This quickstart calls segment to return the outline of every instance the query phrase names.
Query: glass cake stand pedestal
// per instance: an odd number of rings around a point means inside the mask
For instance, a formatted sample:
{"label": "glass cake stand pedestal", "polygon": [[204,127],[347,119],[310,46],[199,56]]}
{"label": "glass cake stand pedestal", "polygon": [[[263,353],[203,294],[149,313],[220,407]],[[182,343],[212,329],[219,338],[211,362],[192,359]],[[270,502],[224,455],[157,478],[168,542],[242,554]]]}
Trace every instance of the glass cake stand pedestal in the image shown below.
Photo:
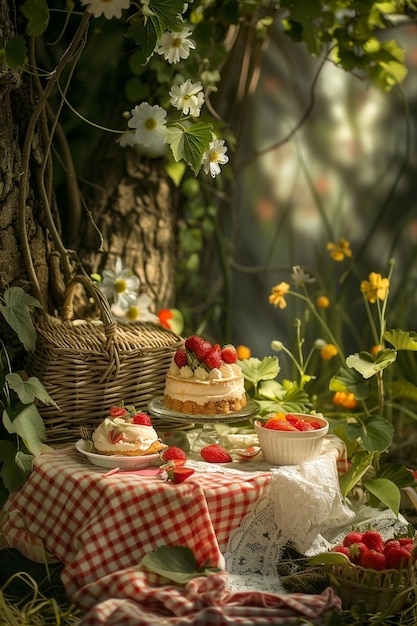
{"label": "glass cake stand pedestal", "polygon": [[225,414],[210,415],[200,414],[187,414],[173,411],[167,408],[164,404],[163,396],[152,399],[148,404],[148,410],[151,415],[176,424],[188,424],[191,422],[202,426],[201,430],[192,445],[191,449],[193,453],[199,453],[202,448],[213,443],[219,443],[220,439],[219,434],[215,427],[216,424],[230,424],[242,422],[255,415],[259,412],[259,405],[253,399],[248,399],[245,407],[238,411]]}

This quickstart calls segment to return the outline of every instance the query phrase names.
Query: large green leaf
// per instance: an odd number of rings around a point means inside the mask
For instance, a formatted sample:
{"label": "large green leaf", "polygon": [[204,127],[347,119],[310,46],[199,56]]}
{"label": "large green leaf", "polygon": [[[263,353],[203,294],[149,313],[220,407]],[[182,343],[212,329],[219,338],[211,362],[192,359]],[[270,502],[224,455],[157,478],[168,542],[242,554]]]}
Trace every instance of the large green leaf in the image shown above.
{"label": "large green leaf", "polygon": [[184,5],[183,0],[150,0],[148,4],[148,9],[147,13],[154,22],[156,21],[159,25],[157,32],[159,37],[167,30],[174,32],[182,31],[183,25],[183,21],[181,15]]}
{"label": "large green leaf", "polygon": [[33,455],[29,455],[18,451],[12,442],[1,440],[0,443],[0,457],[2,464],[0,470],[0,476],[8,492],[10,493],[15,491],[22,487],[25,482],[28,475],[32,470],[33,464]]}
{"label": "large green leaf", "polygon": [[198,576],[205,576],[215,572],[222,571],[217,568],[205,567],[199,568],[195,557],[192,551],[188,547],[180,546],[161,546],[152,552],[145,555],[141,561],[139,567],[158,574],[181,585],[186,585],[189,581]]}
{"label": "large green leaf", "polygon": [[417,333],[414,331],[406,331],[399,329],[394,329],[396,330],[391,330],[384,333],[384,340],[388,342],[393,345],[396,350],[404,350],[417,351]]}
{"label": "large green leaf", "polygon": [[25,41],[24,37],[20,36],[11,37],[5,46],[4,51],[4,59],[7,65],[11,70],[15,70],[19,68],[23,68],[27,61],[27,50]]}
{"label": "large green leaf", "polygon": [[396,516],[398,517],[401,497],[400,489],[391,480],[384,478],[376,478],[371,480],[363,482],[364,488],[374,495],[377,498],[386,506],[393,511]]}
{"label": "large green leaf", "polygon": [[11,389],[15,391],[18,396],[20,401],[24,404],[30,404],[36,399],[38,399],[45,404],[52,405],[56,407],[59,411],[59,407],[46,391],[39,379],[35,377],[31,377],[27,380],[23,380],[21,376],[17,373],[8,373],[5,378]]}
{"label": "large green leaf", "polygon": [[[129,26],[127,32],[127,37],[133,37],[137,46],[137,48],[134,54],[134,64],[139,67],[144,66],[153,54],[154,53],[157,40],[157,35],[154,27],[151,21],[147,26],[141,21],[133,21]],[[138,69],[135,73],[139,73]],[[133,64],[133,58],[131,62]]]}
{"label": "large green leaf", "polygon": [[200,169],[203,155],[209,148],[212,138],[212,125],[201,122],[197,122],[188,126],[178,125],[168,128],[165,141],[170,145],[175,161],[183,160],[188,164],[197,176]]}
{"label": "large green leaf", "polygon": [[4,426],[9,433],[16,433],[23,441],[27,449],[34,455],[39,455],[42,451],[42,442],[46,440],[46,435],[45,426],[43,420],[34,404],[25,404],[18,403],[18,405],[12,409],[8,406],[3,412],[3,422]]}
{"label": "large green leaf", "polygon": [[352,465],[347,472],[341,475],[339,480],[341,491],[343,496],[346,497],[356,484],[358,484],[367,471],[372,465],[372,463],[375,453],[368,454],[367,452],[361,452],[356,455]]}
{"label": "large green leaf", "polygon": [[267,356],[262,359],[262,361],[256,357],[251,357],[238,362],[242,370],[245,379],[251,382],[256,386],[261,381],[274,379],[278,374],[280,370],[279,362],[277,356]]}
{"label": "large green leaf", "polygon": [[346,435],[350,441],[354,441],[360,438],[365,449],[369,452],[381,452],[387,450],[391,444],[393,438],[394,430],[393,426],[389,421],[384,418],[376,416],[372,416],[365,419],[363,424],[359,422],[353,422],[346,425]]}
{"label": "large green leaf", "polygon": [[47,28],[49,21],[49,9],[46,0],[26,0],[21,7],[21,11],[25,16],[27,20],[27,25],[26,30],[28,35],[36,37],[42,34]]}
{"label": "large green leaf", "polygon": [[338,373],[330,380],[329,387],[329,391],[341,391],[352,392],[357,400],[363,400],[367,398],[371,389],[371,383],[363,378],[357,371],[344,365],[340,369]]}
{"label": "large green leaf", "polygon": [[396,360],[396,351],[392,349],[386,349],[377,353],[375,358],[369,353],[364,351],[351,355],[346,358],[346,365],[351,368],[354,369],[361,374],[363,378],[368,379],[387,367]]}
{"label": "large green leaf", "polygon": [[5,303],[0,305],[0,311],[7,322],[17,334],[24,347],[28,351],[34,351],[36,344],[36,334],[30,314],[30,307],[41,307],[40,303],[33,297],[26,293],[19,287],[11,287],[5,291],[3,298]]}
{"label": "large green leaf", "polygon": [[382,478],[387,479],[395,484],[400,489],[413,485],[415,481],[411,471],[402,465],[398,463],[386,463],[376,472],[376,478]]}

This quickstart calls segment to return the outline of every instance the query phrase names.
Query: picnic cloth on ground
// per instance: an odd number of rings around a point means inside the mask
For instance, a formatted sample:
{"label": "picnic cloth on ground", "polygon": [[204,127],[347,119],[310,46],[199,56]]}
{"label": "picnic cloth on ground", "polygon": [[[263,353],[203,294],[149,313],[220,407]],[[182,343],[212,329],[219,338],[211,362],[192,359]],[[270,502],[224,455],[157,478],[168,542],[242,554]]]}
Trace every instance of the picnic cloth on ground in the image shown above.
{"label": "picnic cloth on ground", "polygon": [[183,588],[168,586],[157,588],[148,585],[145,573],[132,570],[126,570],[89,586],[88,595],[97,601],[82,619],[82,626],[190,626],[230,626],[234,625],[249,626],[280,626],[300,624],[300,617],[304,617],[311,624],[324,624],[326,613],[332,610],[341,608],[340,600],[329,587],[320,595],[297,594],[277,595],[258,592],[235,593],[227,590],[227,575],[222,573],[194,579]]}

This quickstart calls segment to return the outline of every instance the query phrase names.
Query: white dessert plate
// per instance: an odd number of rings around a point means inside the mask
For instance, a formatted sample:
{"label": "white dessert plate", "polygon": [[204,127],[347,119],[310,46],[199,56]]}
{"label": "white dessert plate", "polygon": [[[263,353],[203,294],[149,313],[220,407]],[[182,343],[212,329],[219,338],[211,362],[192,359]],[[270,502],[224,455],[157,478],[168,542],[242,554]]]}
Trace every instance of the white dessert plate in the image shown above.
{"label": "white dessert plate", "polygon": [[257,402],[252,399],[248,399],[246,405],[240,410],[236,412],[232,412],[225,414],[211,415],[203,414],[186,414],[173,411],[165,407],[163,396],[159,396],[151,400],[147,405],[150,414],[157,417],[168,419],[178,422],[189,422],[191,417],[195,423],[201,424],[230,423],[234,423],[243,421],[252,416],[256,415],[259,411],[259,406]]}
{"label": "white dessert plate", "polygon": [[110,469],[117,468],[121,470],[132,470],[142,468],[150,464],[154,460],[159,459],[159,454],[154,454],[138,456],[127,456],[117,455],[107,456],[91,452],[92,442],[87,440],[79,439],[75,445],[77,451],[86,456],[92,465]]}

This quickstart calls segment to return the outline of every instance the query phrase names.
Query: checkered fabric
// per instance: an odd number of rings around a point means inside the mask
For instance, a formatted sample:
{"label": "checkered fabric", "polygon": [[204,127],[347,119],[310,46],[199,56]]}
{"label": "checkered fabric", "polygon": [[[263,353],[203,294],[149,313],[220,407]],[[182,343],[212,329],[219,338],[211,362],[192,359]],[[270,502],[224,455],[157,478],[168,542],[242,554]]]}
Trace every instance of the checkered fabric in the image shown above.
{"label": "checkered fabric", "polygon": [[34,558],[33,548],[40,545],[50,557],[64,563],[62,578],[69,600],[88,613],[82,626],[145,624],[196,624],[252,624],[252,615],[265,616],[255,624],[292,624],[294,621],[276,621],[279,615],[292,617],[300,610],[319,614],[327,605],[336,606],[339,599],[310,595],[294,608],[288,597],[272,599],[258,593],[238,598],[226,592],[224,574],[215,574],[188,585],[186,589],[155,587],[149,576],[135,569],[144,555],[160,546],[186,546],[192,550],[199,564],[224,567],[223,556],[231,531],[238,527],[271,478],[269,472],[239,473],[215,473],[198,471],[185,482],[177,485],[164,481],[160,475],[143,475],[139,472],[121,472],[106,476],[108,470],[94,466],[72,448],[45,453],[36,459],[34,469],[24,486],[10,497],[2,512],[0,529],[6,546],[18,549],[29,558]]}

